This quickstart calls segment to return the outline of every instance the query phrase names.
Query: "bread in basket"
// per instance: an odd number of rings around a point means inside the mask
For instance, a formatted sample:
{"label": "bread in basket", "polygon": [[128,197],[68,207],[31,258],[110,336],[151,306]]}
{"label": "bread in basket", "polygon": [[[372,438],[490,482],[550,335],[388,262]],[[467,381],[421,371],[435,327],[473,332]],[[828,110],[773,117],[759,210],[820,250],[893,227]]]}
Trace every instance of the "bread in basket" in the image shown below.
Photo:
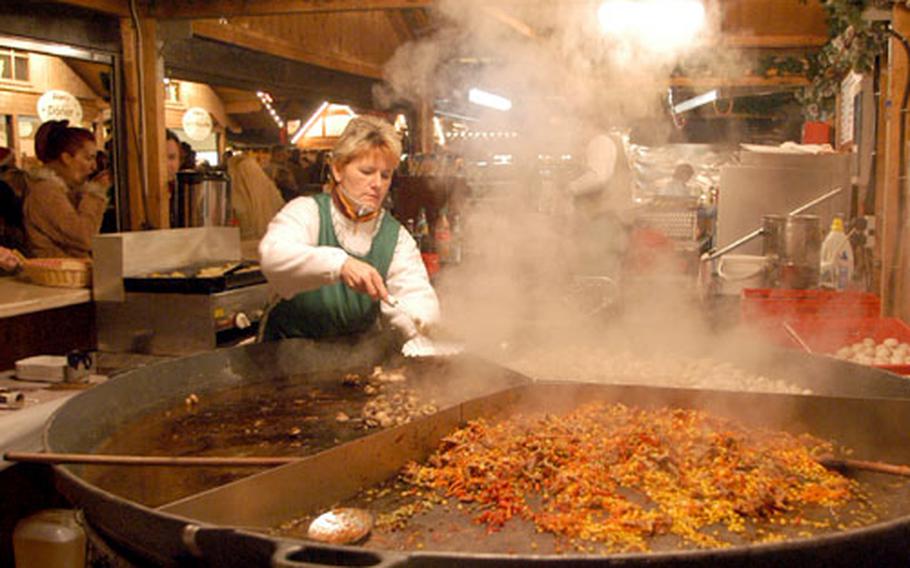
{"label": "bread in basket", "polygon": [[21,263],[23,275],[35,284],[49,286],[73,288],[83,288],[91,286],[92,264],[91,259],[75,258],[39,258],[35,259],[24,259]]}

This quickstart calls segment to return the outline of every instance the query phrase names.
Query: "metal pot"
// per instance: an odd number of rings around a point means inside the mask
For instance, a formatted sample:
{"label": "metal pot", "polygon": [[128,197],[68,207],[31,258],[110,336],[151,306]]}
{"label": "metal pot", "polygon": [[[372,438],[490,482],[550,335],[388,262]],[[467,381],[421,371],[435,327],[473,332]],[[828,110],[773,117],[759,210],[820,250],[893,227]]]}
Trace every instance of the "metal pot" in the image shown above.
{"label": "metal pot", "polygon": [[765,215],[762,219],[763,238],[762,253],[769,258],[770,270],[770,284],[775,287],[804,289],[817,287],[819,282],[819,271],[821,238],[819,217],[814,215]]}
{"label": "metal pot", "polygon": [[171,202],[171,227],[180,227],[228,226],[232,223],[233,217],[230,179],[226,171],[220,170],[199,171],[188,170],[178,172],[176,189]]}

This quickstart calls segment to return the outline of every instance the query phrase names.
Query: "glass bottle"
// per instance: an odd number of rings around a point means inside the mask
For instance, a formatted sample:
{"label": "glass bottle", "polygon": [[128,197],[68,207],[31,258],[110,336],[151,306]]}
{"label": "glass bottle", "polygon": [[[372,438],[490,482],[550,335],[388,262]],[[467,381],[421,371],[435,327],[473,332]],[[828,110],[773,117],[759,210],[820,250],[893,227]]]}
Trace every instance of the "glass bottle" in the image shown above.
{"label": "glass bottle", "polygon": [[447,208],[443,207],[437,219],[434,230],[434,239],[436,247],[436,251],[439,256],[440,262],[445,263],[449,262],[451,257],[451,230],[447,215]]}
{"label": "glass bottle", "polygon": [[452,238],[450,248],[450,262],[457,264],[462,263],[462,248],[463,244],[462,239],[462,232],[460,215],[454,214],[452,222]]}
{"label": "glass bottle", "polygon": [[415,231],[415,239],[421,252],[424,253],[431,252],[432,245],[429,225],[427,219],[425,208],[421,207],[418,216]]}

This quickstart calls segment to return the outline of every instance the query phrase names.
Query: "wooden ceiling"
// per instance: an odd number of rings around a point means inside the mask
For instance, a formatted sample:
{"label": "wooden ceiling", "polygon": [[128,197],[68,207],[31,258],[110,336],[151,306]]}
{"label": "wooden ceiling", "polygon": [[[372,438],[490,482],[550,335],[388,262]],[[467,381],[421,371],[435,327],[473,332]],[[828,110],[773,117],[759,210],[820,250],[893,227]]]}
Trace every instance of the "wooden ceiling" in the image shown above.
{"label": "wooden ceiling", "polygon": [[[337,97],[343,102],[364,106],[370,105],[372,86],[382,81],[384,66],[401,45],[432,34],[438,26],[447,25],[434,8],[435,0],[136,0],[141,15],[184,26],[188,37],[165,40],[165,64],[172,76],[253,92],[258,89],[268,90],[283,104],[295,104],[301,108],[311,108],[320,98]],[[824,9],[818,2],[790,0],[706,0],[709,10],[720,14],[718,49],[768,53],[818,49],[829,39]],[[501,0],[494,2],[464,0],[465,11],[477,7],[486,19],[514,32],[517,41],[535,41],[549,34],[546,10],[566,10],[589,7],[585,0]],[[685,87],[792,87],[807,83],[803,77],[676,77],[669,84]],[[114,0],[58,0],[127,18],[129,2]],[[540,17],[525,19],[517,15],[536,11]],[[248,110],[253,103],[246,101],[236,109]],[[199,54],[220,49],[219,56]]]}

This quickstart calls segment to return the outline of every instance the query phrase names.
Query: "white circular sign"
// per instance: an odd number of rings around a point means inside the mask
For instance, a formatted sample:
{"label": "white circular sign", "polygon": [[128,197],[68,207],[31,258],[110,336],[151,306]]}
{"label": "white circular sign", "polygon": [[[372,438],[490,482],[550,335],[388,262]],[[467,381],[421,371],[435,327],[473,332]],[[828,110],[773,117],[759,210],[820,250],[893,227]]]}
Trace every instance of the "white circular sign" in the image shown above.
{"label": "white circular sign", "polygon": [[51,90],[44,93],[39,99],[37,103],[37,113],[42,122],[53,120],[68,120],[72,126],[81,126],[83,117],[83,110],[78,100],[75,96],[68,92],[60,90]]}
{"label": "white circular sign", "polygon": [[207,139],[211,134],[213,127],[213,123],[210,113],[204,109],[199,107],[191,107],[183,114],[182,121],[183,130],[188,138],[195,141],[202,141]]}

